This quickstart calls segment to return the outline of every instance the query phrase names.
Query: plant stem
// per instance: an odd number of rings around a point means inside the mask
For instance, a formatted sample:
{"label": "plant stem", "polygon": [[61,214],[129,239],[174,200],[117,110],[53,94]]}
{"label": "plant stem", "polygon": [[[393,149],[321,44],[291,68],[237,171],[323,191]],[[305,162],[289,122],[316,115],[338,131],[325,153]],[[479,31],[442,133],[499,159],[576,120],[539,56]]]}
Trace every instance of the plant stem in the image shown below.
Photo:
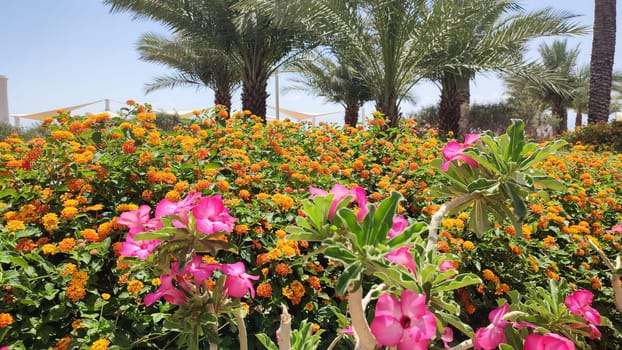
{"label": "plant stem", "polygon": [[362,299],[363,288],[359,287],[356,291],[350,291],[347,296],[349,311],[351,315],[353,329],[356,342],[355,350],[375,350],[377,342],[371,331],[367,322],[363,308]]}
{"label": "plant stem", "polygon": [[614,273],[621,268],[620,264],[620,260],[618,260],[617,266],[614,267],[612,263],[605,254],[591,238],[588,238],[590,245],[595,249],[609,269],[611,270],[612,274],[611,280],[614,297],[615,303],[616,308],[618,312],[622,313],[622,286],[620,283],[620,279],[622,275]]}
{"label": "plant stem", "polygon": [[277,335],[279,350],[290,350],[291,346],[290,340],[291,330],[291,316],[288,312],[287,308],[285,304],[281,304],[282,308],[282,312],[280,317],[281,321],[279,328],[277,331]]}
{"label": "plant stem", "polygon": [[246,350],[248,349],[247,338],[247,333],[244,320],[240,314],[237,310],[234,314],[239,333],[240,350]]}
{"label": "plant stem", "polygon": [[473,348],[473,343],[471,339],[469,339],[449,349],[450,350],[464,350]]}
{"label": "plant stem", "polygon": [[432,217],[430,222],[428,236],[428,243],[425,251],[435,250],[438,240],[438,234],[439,228],[442,222],[443,217],[449,212],[454,209],[467,203],[473,199],[478,197],[482,195],[477,192],[470,192],[462,195],[453,199],[449,202],[442,205],[435,213]]}

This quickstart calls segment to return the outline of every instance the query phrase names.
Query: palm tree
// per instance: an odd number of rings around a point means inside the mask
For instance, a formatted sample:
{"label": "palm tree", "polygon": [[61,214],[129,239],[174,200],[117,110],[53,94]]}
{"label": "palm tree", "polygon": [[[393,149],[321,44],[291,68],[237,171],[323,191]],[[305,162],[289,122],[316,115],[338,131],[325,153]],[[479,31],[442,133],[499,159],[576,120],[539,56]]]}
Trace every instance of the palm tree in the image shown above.
{"label": "palm tree", "polygon": [[466,133],[464,129],[468,122],[468,109],[470,94],[470,82],[478,72],[492,71],[528,75],[534,73],[529,70],[531,66],[523,63],[522,55],[528,42],[538,37],[585,33],[585,28],[569,21],[576,16],[565,12],[561,12],[548,8],[532,12],[525,12],[516,0],[482,0],[468,2],[455,0],[433,2],[433,13],[440,15],[441,22],[454,21],[456,25],[448,27],[424,61],[426,68],[432,72],[429,77],[441,85],[441,98],[439,106],[439,130],[446,132],[451,131],[455,134]]}
{"label": "palm tree", "polygon": [[145,34],[140,38],[137,48],[141,59],[145,61],[162,64],[177,70],[175,75],[164,75],[155,77],[153,81],[146,84],[146,93],[165,88],[173,88],[181,86],[194,86],[198,88],[205,86],[214,91],[214,104],[226,106],[227,110],[231,110],[232,93],[240,84],[240,74],[235,64],[226,56],[219,51],[206,47],[202,43],[180,35],[174,35],[171,39],[157,34]]}
{"label": "palm tree", "polygon": [[426,51],[433,43],[429,40],[424,40],[431,34],[424,31],[429,18],[425,0],[377,0],[355,1],[331,0],[294,0],[304,12],[298,12],[297,17],[308,19],[308,23],[315,31],[324,33],[325,44],[343,62],[355,68],[359,77],[370,90],[376,105],[376,109],[384,114],[390,126],[396,126],[401,118],[400,105],[412,87],[423,75],[419,64]]}
{"label": "palm tree", "polygon": [[160,21],[177,33],[201,42],[203,46],[228,57],[237,66],[242,82],[242,107],[264,118],[266,113],[267,85],[268,78],[279,66],[293,57],[297,53],[316,45],[313,34],[306,27],[304,20],[286,15],[291,12],[291,3],[272,0],[263,2],[227,0],[104,0],[105,4],[111,5],[111,12],[130,11],[137,18],[146,18]]}
{"label": "palm tree", "polygon": [[287,67],[288,71],[300,74],[291,81],[297,84],[288,88],[290,90],[306,90],[311,92],[320,97],[324,97],[327,102],[337,103],[342,105],[345,110],[344,121],[346,125],[356,126],[360,107],[366,102],[372,99],[371,91],[357,74],[355,69],[338,59],[334,60],[323,55],[316,51],[312,51],[307,55],[291,62]]}
{"label": "palm tree", "polygon": [[545,85],[524,76],[511,76],[506,79],[506,82],[513,91],[526,91],[535,99],[545,102],[551,109],[552,114],[557,118],[558,122],[555,133],[560,134],[567,130],[567,110],[573,103],[577,89],[577,58],[579,51],[578,47],[570,50],[567,47],[567,41],[556,40],[551,45],[541,44],[538,50],[541,57],[541,64],[534,65],[530,68],[538,76],[556,80],[557,84]]}
{"label": "palm tree", "polygon": [[595,0],[593,37],[590,67],[591,72],[590,77],[588,123],[605,122],[608,120],[611,91],[613,63],[615,49],[616,31],[616,0]]}

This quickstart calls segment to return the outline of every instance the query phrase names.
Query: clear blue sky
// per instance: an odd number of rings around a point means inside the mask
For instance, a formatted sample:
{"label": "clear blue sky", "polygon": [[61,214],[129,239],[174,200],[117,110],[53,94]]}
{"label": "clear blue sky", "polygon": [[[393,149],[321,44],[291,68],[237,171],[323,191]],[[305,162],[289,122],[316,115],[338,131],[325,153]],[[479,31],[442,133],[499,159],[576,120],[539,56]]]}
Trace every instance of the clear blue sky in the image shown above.
{"label": "clear blue sky", "polygon": [[[162,90],[145,95],[143,85],[153,77],[168,72],[167,68],[139,60],[135,48],[139,36],[145,32],[168,33],[162,24],[146,20],[133,20],[128,13],[110,13],[108,7],[98,0],[3,0],[0,12],[0,75],[8,76],[9,114],[34,113],[104,99],[121,102],[131,98],[141,102],[148,102],[158,109],[183,111],[213,106],[213,94],[210,90],[189,88],[170,90]],[[521,3],[529,10],[550,6],[583,16],[577,20],[591,27],[593,20],[593,0],[525,0]],[[322,112],[341,111],[340,106],[326,104],[323,100],[301,92],[281,92],[280,97],[280,107],[305,112]],[[492,74],[477,77],[473,85],[472,102],[497,102],[502,98],[503,84]],[[414,89],[417,105],[403,105],[402,109],[406,114],[423,106],[438,103],[439,90],[432,83],[422,83]],[[579,64],[588,63],[591,46],[591,34],[583,37],[569,39],[570,48],[579,44],[582,52]],[[622,45],[618,44],[616,50],[615,67],[622,70]],[[97,112],[105,108],[102,103],[78,112]],[[342,117],[338,114],[333,117],[324,117],[319,120],[341,121]],[[269,104],[274,104],[274,88],[271,80]],[[240,109],[239,90],[234,100],[234,109]],[[617,42],[622,41],[622,25],[618,25]],[[617,16],[622,17],[622,2],[618,1]],[[120,108],[121,104],[112,102],[112,110]],[[368,114],[373,107],[371,103],[365,106]],[[280,87],[287,85],[286,79],[281,78]],[[538,56],[532,52],[533,59]],[[554,40],[548,37],[547,42]]]}

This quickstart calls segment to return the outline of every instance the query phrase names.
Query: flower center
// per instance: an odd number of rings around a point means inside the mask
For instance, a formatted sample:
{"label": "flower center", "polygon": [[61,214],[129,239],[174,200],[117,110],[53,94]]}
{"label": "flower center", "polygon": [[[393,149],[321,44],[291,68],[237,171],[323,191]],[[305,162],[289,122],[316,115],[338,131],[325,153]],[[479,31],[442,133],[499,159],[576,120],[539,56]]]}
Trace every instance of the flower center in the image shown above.
{"label": "flower center", "polygon": [[410,327],[410,325],[411,321],[409,317],[403,316],[402,316],[400,320],[400,324],[403,329],[406,329]]}

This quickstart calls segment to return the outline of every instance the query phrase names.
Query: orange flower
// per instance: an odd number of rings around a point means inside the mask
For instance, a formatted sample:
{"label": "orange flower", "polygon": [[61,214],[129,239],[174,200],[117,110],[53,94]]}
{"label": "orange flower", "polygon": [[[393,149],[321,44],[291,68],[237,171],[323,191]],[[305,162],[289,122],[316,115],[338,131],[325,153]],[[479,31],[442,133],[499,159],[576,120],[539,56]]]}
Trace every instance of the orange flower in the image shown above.
{"label": "orange flower", "polygon": [[266,282],[262,282],[257,286],[256,290],[256,294],[260,297],[268,298],[271,297],[272,293],[272,288],[270,284]]}
{"label": "orange flower", "polygon": [[71,219],[77,215],[78,213],[78,209],[75,207],[66,207],[61,210],[61,217],[67,219]]}
{"label": "orange flower", "polygon": [[131,295],[134,295],[140,293],[140,292],[144,286],[143,282],[142,282],[138,280],[132,280],[128,283],[127,290]]}
{"label": "orange flower", "polygon": [[76,243],[76,240],[73,238],[64,238],[58,245],[58,249],[62,252],[66,253],[72,250],[74,247]]}
{"label": "orange flower", "polygon": [[93,229],[85,229],[80,232],[83,237],[88,241],[91,242],[96,242],[100,240],[98,233]]}
{"label": "orange flower", "polygon": [[14,320],[11,314],[7,313],[0,313],[0,328],[5,328],[10,325],[14,323]]}
{"label": "orange flower", "polygon": [[11,231],[16,231],[23,230],[26,228],[24,222],[20,220],[10,220],[6,223],[6,227]]}
{"label": "orange flower", "polygon": [[245,234],[249,232],[249,229],[247,225],[245,224],[238,224],[240,225],[235,225],[234,230],[235,233],[239,235],[241,235]]}
{"label": "orange flower", "polygon": [[54,350],[67,350],[69,346],[73,339],[71,337],[67,336],[60,339],[55,345],[53,349]]}
{"label": "orange flower", "polygon": [[98,339],[93,343],[89,349],[90,350],[107,350],[110,343],[110,341],[106,339]]}
{"label": "orange flower", "polygon": [[276,273],[282,276],[287,276],[287,275],[292,273],[293,271],[287,264],[283,263],[280,263],[276,265],[275,268]]}

